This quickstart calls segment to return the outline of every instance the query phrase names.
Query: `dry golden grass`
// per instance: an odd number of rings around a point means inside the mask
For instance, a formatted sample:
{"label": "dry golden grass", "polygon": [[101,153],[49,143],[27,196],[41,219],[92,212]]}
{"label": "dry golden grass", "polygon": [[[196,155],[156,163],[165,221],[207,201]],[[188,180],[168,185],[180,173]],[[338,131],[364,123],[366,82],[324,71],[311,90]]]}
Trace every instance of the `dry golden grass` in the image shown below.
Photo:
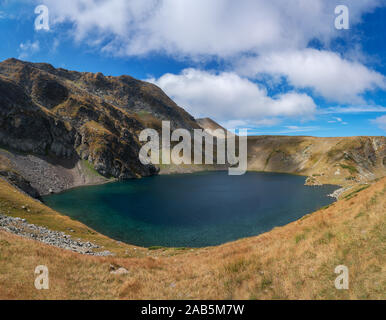
{"label": "dry golden grass", "polygon": [[[93,242],[104,247],[100,250],[109,250],[119,255],[126,251],[134,248],[134,247],[115,241],[96,232],[83,224],[68,217],[60,214],[44,205],[39,201],[32,198],[20,192],[8,183],[0,178],[0,214],[27,219],[28,222],[38,225],[47,227],[52,230],[63,232],[71,235],[74,239],[79,238],[83,240]],[[70,232],[71,229],[75,232]]]}
{"label": "dry golden grass", "polygon": [[[7,299],[386,299],[386,275],[385,271],[386,253],[385,203],[386,177],[371,186],[341,200],[327,208],[306,216],[300,220],[256,237],[241,240],[216,247],[191,250],[163,249],[157,250],[147,250],[124,245],[120,249],[115,242],[95,233],[90,235],[93,241],[101,241],[118,256],[104,258],[84,256],[52,247],[0,231],[0,298]],[[39,223],[39,215],[45,216],[45,222],[53,221],[49,227],[66,229],[67,224],[76,229],[78,237],[88,238],[87,227],[57,214],[40,204],[29,203],[31,210],[29,221]],[[34,287],[34,270],[37,265],[47,265],[50,272],[50,289],[37,291]],[[350,270],[350,289],[341,291],[334,288],[335,266],[345,264]],[[11,196],[7,196],[10,191],[2,183],[0,188],[1,212],[6,201],[12,203],[22,196],[12,190]],[[109,272],[110,263],[124,267],[130,272],[126,275],[114,275]],[[26,217],[27,213],[17,211],[12,214]],[[135,255],[127,255],[126,251],[139,251]]]}
{"label": "dry golden grass", "polygon": [[11,170],[12,166],[12,164],[9,159],[5,157],[2,155],[0,155],[0,170],[3,170],[7,171]]}

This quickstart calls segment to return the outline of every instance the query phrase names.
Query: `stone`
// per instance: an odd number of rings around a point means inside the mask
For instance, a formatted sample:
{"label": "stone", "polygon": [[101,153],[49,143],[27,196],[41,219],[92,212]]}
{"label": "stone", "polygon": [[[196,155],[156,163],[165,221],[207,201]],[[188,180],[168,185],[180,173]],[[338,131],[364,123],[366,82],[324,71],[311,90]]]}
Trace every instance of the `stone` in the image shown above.
{"label": "stone", "polygon": [[106,250],[101,252],[95,252],[94,250],[99,248],[99,246],[88,241],[84,242],[79,239],[78,240],[74,240],[63,232],[52,231],[46,228],[27,223],[25,219],[11,217],[0,214],[0,228],[17,235],[25,237],[45,243],[51,245],[83,254],[98,256],[110,256],[114,254]]}
{"label": "stone", "polygon": [[110,271],[111,274],[118,275],[124,275],[129,273],[128,270],[122,267],[121,267],[116,270]]}

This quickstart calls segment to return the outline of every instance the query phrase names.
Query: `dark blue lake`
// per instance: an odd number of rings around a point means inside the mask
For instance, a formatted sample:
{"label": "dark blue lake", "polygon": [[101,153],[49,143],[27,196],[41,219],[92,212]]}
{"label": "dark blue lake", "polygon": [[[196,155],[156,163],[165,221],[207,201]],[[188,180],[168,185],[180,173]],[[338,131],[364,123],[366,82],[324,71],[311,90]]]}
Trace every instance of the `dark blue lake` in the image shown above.
{"label": "dark blue lake", "polygon": [[339,187],[331,185],[312,187],[304,186],[305,177],[283,174],[249,172],[242,176],[230,176],[225,172],[207,172],[196,174],[156,176],[142,179],[74,189],[63,193],[45,197],[44,202],[54,209],[80,221],[99,232],[117,240],[140,246],[202,247],[216,245],[265,232],[275,227],[284,225],[333,202],[333,199],[327,196]]}

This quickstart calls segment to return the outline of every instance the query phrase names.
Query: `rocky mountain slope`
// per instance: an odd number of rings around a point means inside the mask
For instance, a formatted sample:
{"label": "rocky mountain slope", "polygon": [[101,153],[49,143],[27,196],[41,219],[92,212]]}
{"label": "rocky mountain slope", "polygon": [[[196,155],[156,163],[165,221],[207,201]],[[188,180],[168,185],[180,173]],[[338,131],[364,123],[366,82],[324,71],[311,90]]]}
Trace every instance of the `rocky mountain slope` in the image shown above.
{"label": "rocky mountain slope", "polygon": [[215,133],[215,131],[221,129],[225,134],[227,136],[234,134],[230,132],[225,128],[220,125],[212,119],[208,118],[199,118],[201,119],[196,119],[197,122],[202,129],[212,131],[212,134],[217,137],[222,138],[224,137],[222,133],[220,135]]}
{"label": "rocky mountain slope", "polygon": [[[51,190],[58,191],[78,185],[103,181],[107,178],[124,179],[152,175],[159,170],[152,165],[146,166],[139,162],[138,153],[141,145],[138,139],[139,132],[148,127],[159,129],[162,120],[170,120],[172,128],[184,128],[190,130],[199,127],[192,116],[179,107],[156,86],[127,76],[115,77],[106,77],[101,74],[84,73],[57,69],[48,64],[22,62],[15,59],[9,59],[0,63],[0,146],[4,149],[0,153],[3,166],[2,175],[8,178],[11,174],[14,180],[28,179],[39,193],[47,193]],[[10,163],[6,171],[6,163]]]}
{"label": "rocky mountain slope", "polygon": [[[56,69],[49,64],[24,62],[16,59],[8,59],[0,63],[0,176],[33,196],[62,191],[71,187],[104,182],[110,179],[127,179],[157,174],[160,168],[139,163],[138,155],[141,145],[137,137],[144,128],[153,128],[160,131],[162,120],[170,120],[172,129],[184,128],[190,131],[201,128],[218,129],[223,128],[211,119],[195,119],[176,104],[157,86],[126,76],[115,77],[96,74]],[[308,176],[307,183],[312,185],[326,183],[334,183],[342,185],[370,181],[386,174],[386,137],[321,138],[307,137],[259,136],[248,138],[248,170],[283,172]],[[161,172],[191,172],[210,169],[220,169],[225,167],[185,166],[160,166]]]}
{"label": "rocky mountain slope", "polygon": [[[349,185],[361,182],[368,182],[386,175],[386,137],[343,137],[325,138],[301,136],[249,136],[248,141],[248,171],[259,171],[278,172],[296,174],[307,176],[306,184],[310,185],[331,184]],[[226,130],[210,118],[197,119],[198,124],[204,129],[214,130],[219,129]]]}
{"label": "rocky mountain slope", "polygon": [[386,175],[386,137],[357,137],[327,138],[305,137],[298,136],[294,137],[276,136],[259,136],[248,138],[248,169],[258,171],[267,171],[291,173],[308,176],[306,183],[310,185],[328,184],[338,184],[342,185],[353,184],[360,182],[368,182]]}

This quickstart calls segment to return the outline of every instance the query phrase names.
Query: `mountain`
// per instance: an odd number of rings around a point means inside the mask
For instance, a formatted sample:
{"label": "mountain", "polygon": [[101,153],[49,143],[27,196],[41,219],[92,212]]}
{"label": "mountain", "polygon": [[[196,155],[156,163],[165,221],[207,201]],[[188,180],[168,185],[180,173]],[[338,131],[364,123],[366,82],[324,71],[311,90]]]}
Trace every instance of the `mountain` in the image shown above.
{"label": "mountain", "polygon": [[[54,67],[44,63],[30,63],[10,58],[0,63],[0,176],[34,197],[52,192],[58,192],[77,186],[104,182],[114,179],[124,179],[144,177],[159,173],[184,172],[213,169],[227,169],[223,166],[197,166],[193,165],[173,166],[163,166],[143,165],[137,156],[142,144],[137,137],[144,128],[154,128],[160,132],[162,120],[170,120],[172,129],[183,128],[191,131],[195,129],[225,129],[210,118],[196,119],[175,103],[158,86],[126,76],[112,77],[100,73],[76,72]],[[386,137],[356,137],[334,138],[268,136],[248,137],[248,170],[279,172],[308,176],[306,183],[312,185],[331,183],[347,186],[360,182],[369,182],[386,174]]]}
{"label": "mountain", "polygon": [[338,137],[328,138],[293,136],[257,136],[248,138],[248,170],[278,172],[298,174],[308,176],[306,183],[310,185],[330,184],[345,185],[349,185],[361,182],[365,183],[386,175],[386,137]]}
{"label": "mountain", "polygon": [[[219,129],[223,131],[226,135],[233,134],[226,129],[213,120],[209,118],[199,118],[201,119],[196,119],[196,121],[202,129],[214,131]],[[222,135],[216,135],[216,132],[213,132],[214,136],[220,137],[221,139]]]}
{"label": "mountain", "polygon": [[[126,76],[115,77],[105,76],[100,73],[95,74],[56,69],[52,65],[41,63],[29,63],[14,59],[9,59],[0,63],[0,145],[5,149],[0,154],[3,164],[3,176],[11,177],[15,181],[27,178],[42,195],[50,191],[59,191],[73,186],[102,181],[108,178],[125,179],[152,175],[158,173],[158,167],[142,165],[138,159],[138,153],[141,145],[137,138],[140,131],[148,127],[160,129],[162,120],[170,120],[172,129],[181,128],[192,130],[199,127],[192,116],[179,107],[155,85]],[[5,159],[11,163],[10,170],[5,171]]]}

